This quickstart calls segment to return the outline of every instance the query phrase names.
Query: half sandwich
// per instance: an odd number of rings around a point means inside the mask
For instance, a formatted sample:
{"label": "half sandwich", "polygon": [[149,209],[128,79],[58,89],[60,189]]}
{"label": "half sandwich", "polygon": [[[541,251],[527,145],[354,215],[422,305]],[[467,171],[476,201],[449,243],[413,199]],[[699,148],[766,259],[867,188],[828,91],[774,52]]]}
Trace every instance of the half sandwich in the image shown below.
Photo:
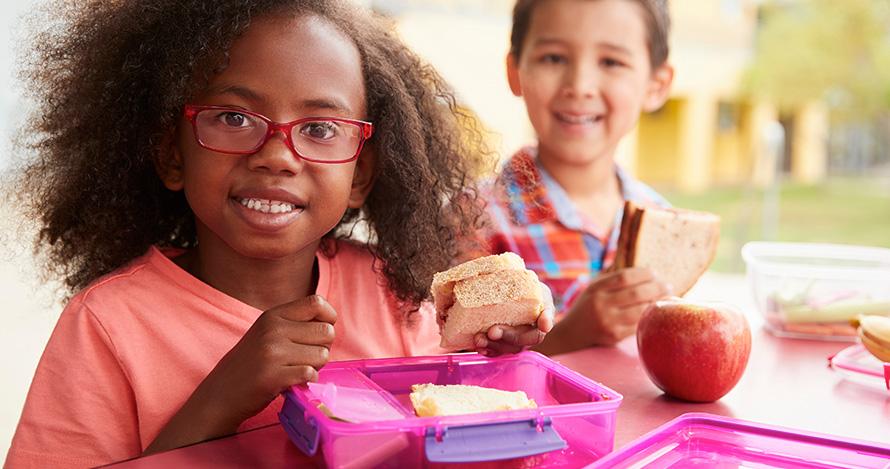
{"label": "half sandwich", "polygon": [[474,413],[533,408],[537,407],[536,402],[528,397],[524,391],[506,391],[492,388],[470,385],[450,385],[416,384],[411,387],[410,399],[416,415],[420,417],[455,415]]}
{"label": "half sandwich", "polygon": [[474,349],[474,334],[487,331],[490,326],[498,324],[512,326],[535,324],[544,307],[543,293],[536,274],[526,269],[523,259],[516,254],[508,252],[503,254],[481,257],[435,274],[431,287],[440,327],[441,347],[451,350]]}
{"label": "half sandwich", "polygon": [[706,212],[672,208],[641,207],[630,201],[626,201],[623,215],[615,260],[610,270],[637,266],[650,268],[663,281],[672,285],[674,295],[681,296],[685,294],[708,268],[715,257],[719,241],[720,219],[717,215]]}

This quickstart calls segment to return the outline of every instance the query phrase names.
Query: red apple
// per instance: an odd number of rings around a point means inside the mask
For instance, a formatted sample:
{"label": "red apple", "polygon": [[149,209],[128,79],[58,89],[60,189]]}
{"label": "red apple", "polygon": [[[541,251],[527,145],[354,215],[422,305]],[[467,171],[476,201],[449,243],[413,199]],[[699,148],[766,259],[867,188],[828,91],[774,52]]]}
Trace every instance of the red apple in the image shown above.
{"label": "red apple", "polygon": [[751,347],[751,333],[746,317],[728,305],[716,303],[695,303],[677,298],[657,302],[648,308],[643,314],[638,325],[636,336],[640,359],[650,379],[667,394],[680,399],[696,402],[712,402],[718,400],[732,389],[741,377],[748,361]]}

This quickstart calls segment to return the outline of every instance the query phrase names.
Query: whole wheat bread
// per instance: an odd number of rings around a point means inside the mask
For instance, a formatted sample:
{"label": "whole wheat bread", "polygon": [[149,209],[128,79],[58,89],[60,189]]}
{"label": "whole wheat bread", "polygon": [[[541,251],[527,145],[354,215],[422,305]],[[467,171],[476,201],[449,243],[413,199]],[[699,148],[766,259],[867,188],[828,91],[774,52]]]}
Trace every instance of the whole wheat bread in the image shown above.
{"label": "whole wheat bread", "polygon": [[664,281],[672,285],[676,296],[682,296],[693,286],[710,265],[715,256],[719,240],[719,231],[720,219],[717,215],[706,212],[672,208],[640,207],[628,200],[625,205],[615,260],[610,270],[637,266],[650,268]]}
{"label": "whole wheat bread", "polygon": [[434,275],[432,290],[440,328],[442,347],[451,350],[470,349],[474,347],[473,336],[496,324],[515,326],[535,323],[543,308],[543,297],[540,284],[535,273],[525,268],[524,260],[513,252],[498,255],[486,256],[459,265]]}

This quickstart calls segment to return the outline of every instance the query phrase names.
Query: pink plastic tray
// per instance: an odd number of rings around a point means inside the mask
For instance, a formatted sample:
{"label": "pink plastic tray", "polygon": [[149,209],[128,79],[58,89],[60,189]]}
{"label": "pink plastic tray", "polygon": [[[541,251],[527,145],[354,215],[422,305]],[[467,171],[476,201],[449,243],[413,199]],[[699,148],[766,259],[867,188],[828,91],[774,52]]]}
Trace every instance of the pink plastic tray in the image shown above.
{"label": "pink plastic tray", "polygon": [[[491,461],[493,467],[582,467],[609,453],[613,449],[616,413],[622,399],[621,395],[535,352],[523,352],[491,359],[474,353],[422,357],[346,361],[329,363],[320,371],[318,384],[311,387],[296,386],[286,393],[280,419],[292,442],[305,454],[330,467],[368,468],[441,467],[455,463]],[[415,417],[409,397],[411,385],[421,383],[478,385],[512,391],[520,390],[536,401],[538,408],[438,417]],[[337,417],[352,417],[352,421],[335,420],[323,413],[318,404],[324,404]]]}
{"label": "pink plastic tray", "polygon": [[890,363],[886,363],[882,362],[869,353],[861,344],[858,344],[847,347],[836,354],[828,357],[829,366],[855,381],[873,384],[878,384],[882,381],[885,388],[890,391]]}
{"label": "pink plastic tray", "polygon": [[592,464],[589,468],[678,468],[698,467],[721,468],[785,468],[789,469],[846,468],[890,468],[890,446],[875,443],[756,423],[704,413],[688,413],[680,416]]}

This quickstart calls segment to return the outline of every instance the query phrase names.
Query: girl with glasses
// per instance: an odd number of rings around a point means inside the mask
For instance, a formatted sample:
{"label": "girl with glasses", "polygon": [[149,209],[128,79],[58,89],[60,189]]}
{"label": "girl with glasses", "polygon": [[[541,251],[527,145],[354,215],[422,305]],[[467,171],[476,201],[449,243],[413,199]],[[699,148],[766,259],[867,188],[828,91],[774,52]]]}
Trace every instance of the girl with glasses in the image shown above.
{"label": "girl with glasses", "polygon": [[[38,33],[26,75],[39,110],[22,136],[34,154],[19,182],[26,208],[41,221],[40,239],[52,272],[61,274],[74,294],[62,314],[40,362],[6,463],[10,467],[94,466],[180,446],[276,422],[281,390],[313,379],[328,360],[440,353],[435,314],[425,301],[433,273],[449,267],[462,239],[473,237],[479,212],[475,191],[467,187],[486,160],[479,131],[462,115],[448,86],[367,13],[333,0],[273,1],[133,0],[60,4],[47,11],[47,28]],[[495,352],[524,345],[505,333]]]}

